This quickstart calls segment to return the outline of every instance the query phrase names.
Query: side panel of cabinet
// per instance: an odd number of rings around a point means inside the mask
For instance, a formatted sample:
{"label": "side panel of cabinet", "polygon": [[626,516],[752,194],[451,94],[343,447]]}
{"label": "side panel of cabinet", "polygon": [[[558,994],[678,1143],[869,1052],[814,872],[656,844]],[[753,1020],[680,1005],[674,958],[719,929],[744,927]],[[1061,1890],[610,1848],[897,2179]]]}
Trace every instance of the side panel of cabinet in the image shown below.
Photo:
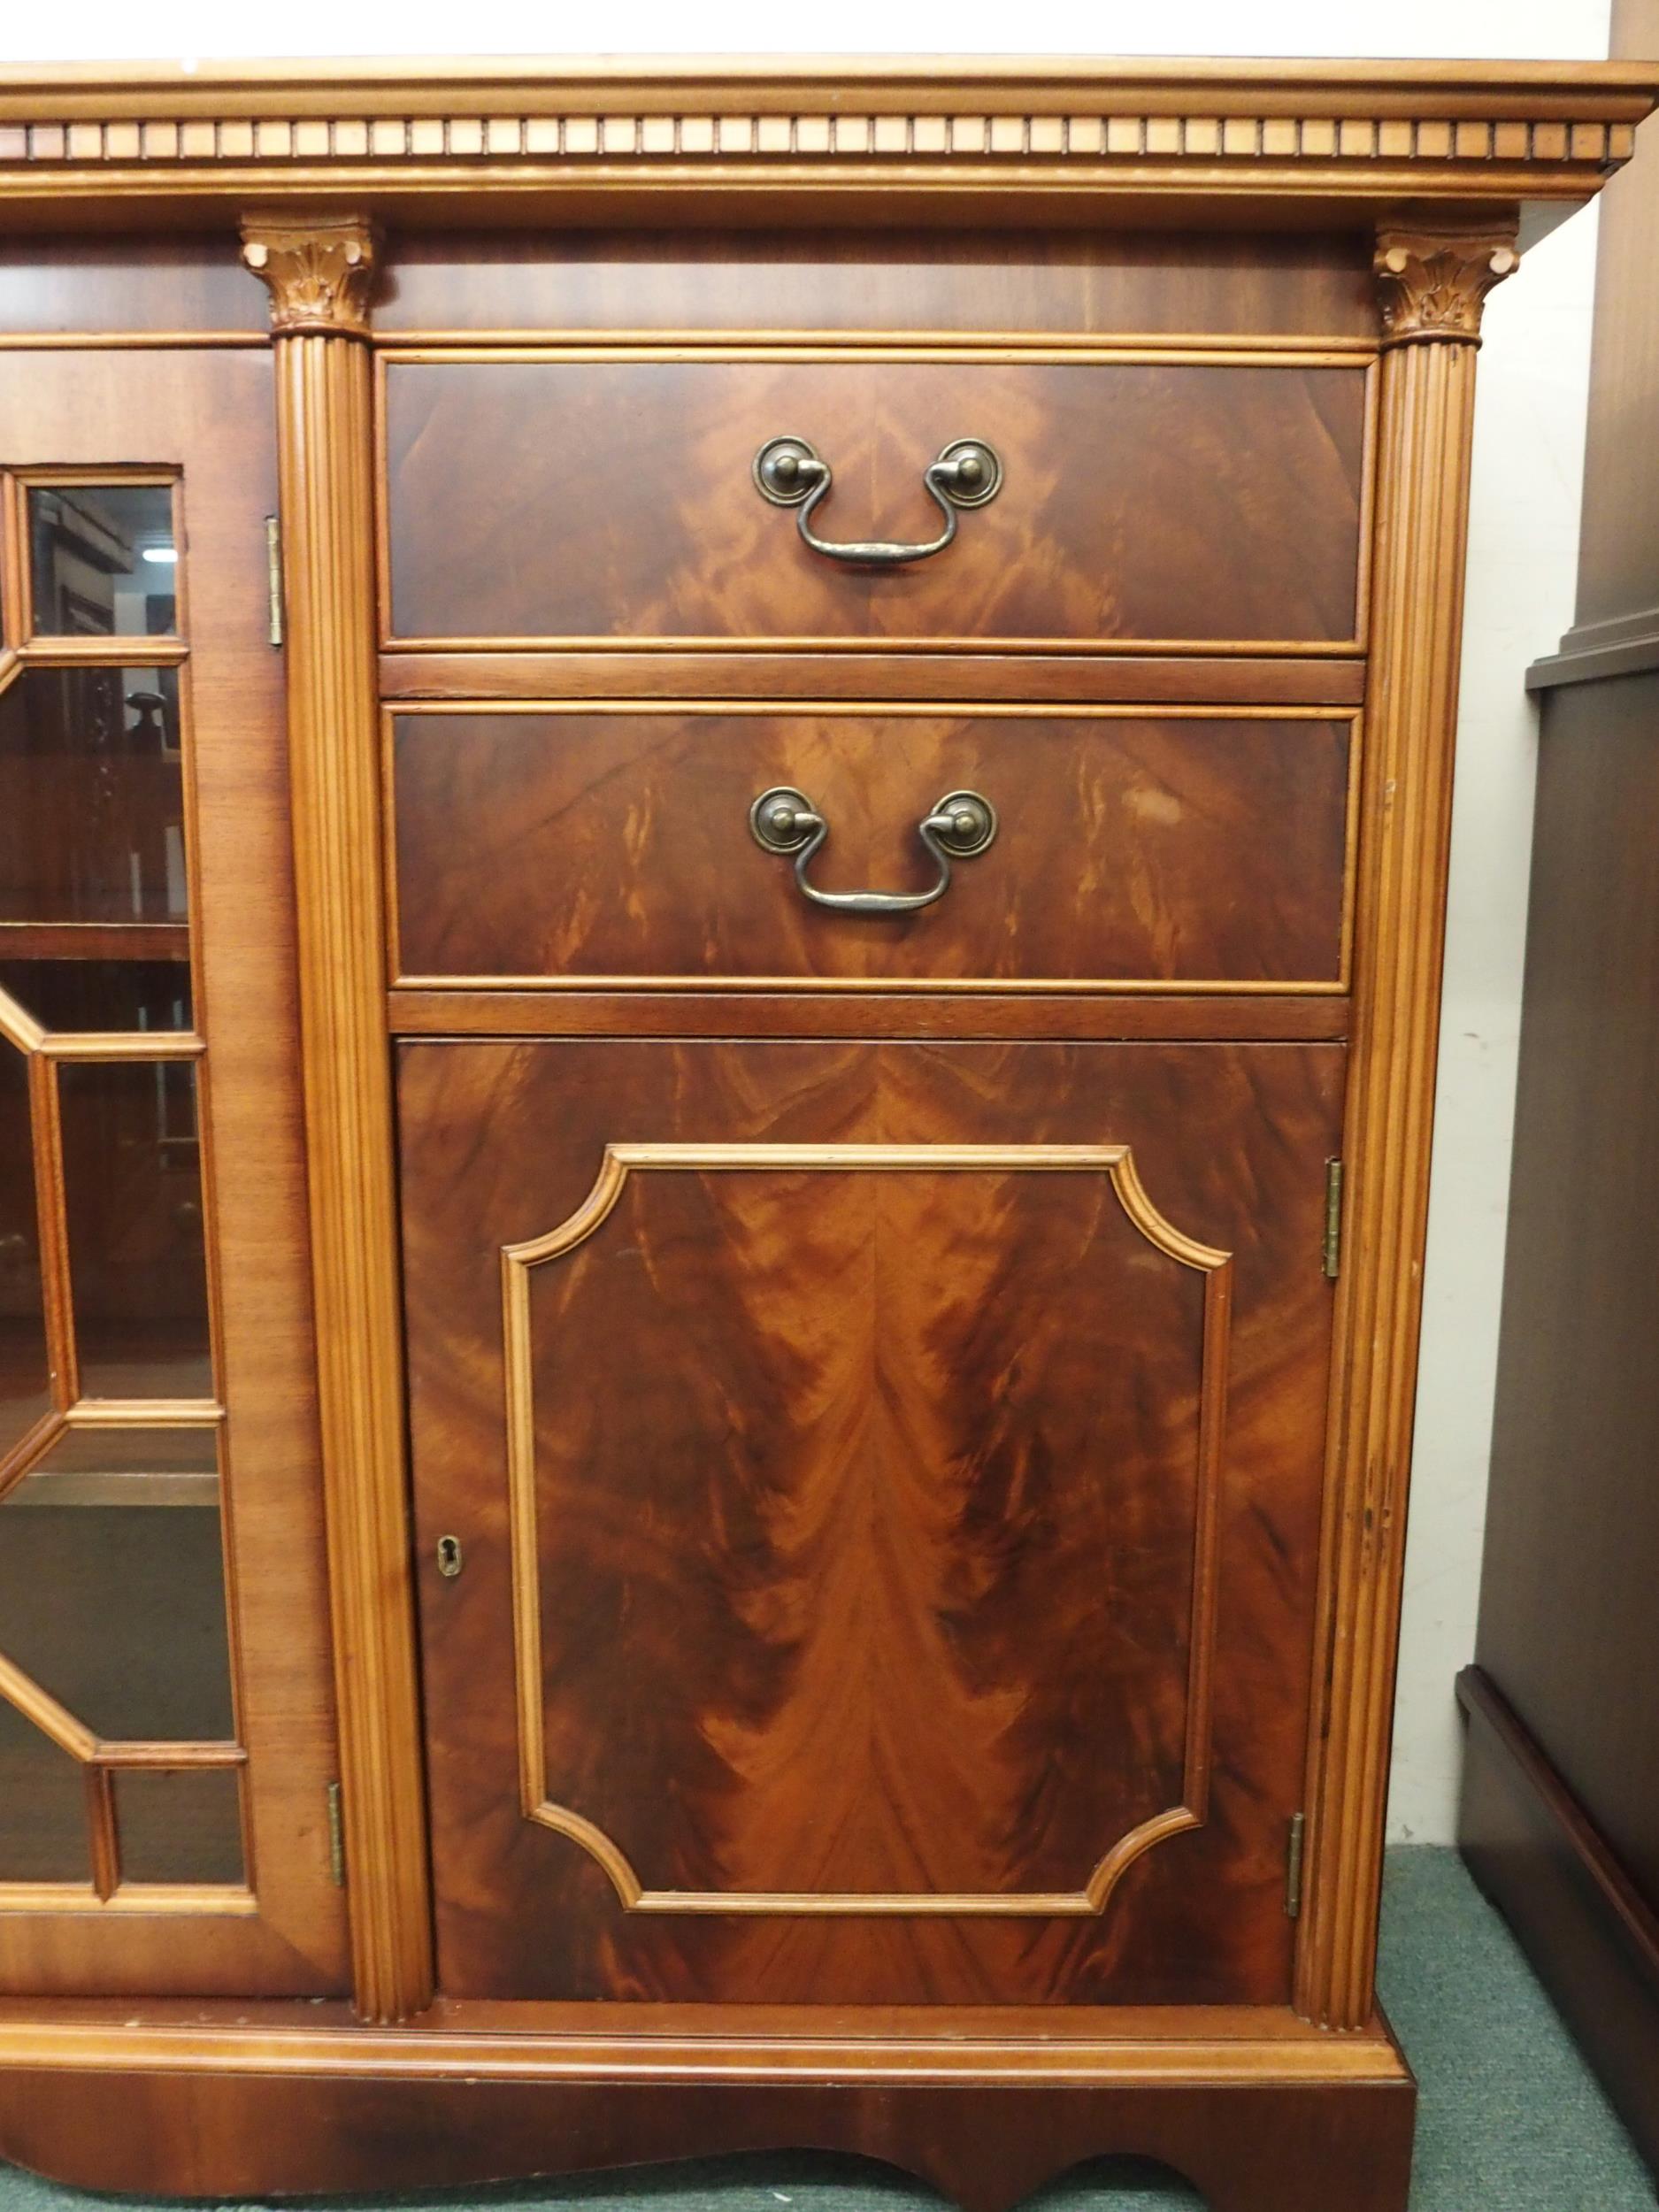
{"label": "side panel of cabinet", "polygon": [[1331,1300],[1318,1262],[1325,1161],[1338,1141],[1341,1048],[759,1043],[431,1043],[403,1048],[400,1073],[414,1452],[442,1986],[454,1995],[759,2001],[1284,2002],[1291,1972],[1284,1860],[1305,1746]]}
{"label": "side panel of cabinet", "polygon": [[344,1985],[344,1898],[331,1878],[326,1791],[334,1760],[312,1363],[280,657],[269,643],[265,518],[275,508],[272,362],[264,351],[0,353],[0,461],[5,503],[0,778],[11,800],[0,832],[0,1067],[4,1085],[0,1389],[0,1988],[33,1993],[329,1993]]}

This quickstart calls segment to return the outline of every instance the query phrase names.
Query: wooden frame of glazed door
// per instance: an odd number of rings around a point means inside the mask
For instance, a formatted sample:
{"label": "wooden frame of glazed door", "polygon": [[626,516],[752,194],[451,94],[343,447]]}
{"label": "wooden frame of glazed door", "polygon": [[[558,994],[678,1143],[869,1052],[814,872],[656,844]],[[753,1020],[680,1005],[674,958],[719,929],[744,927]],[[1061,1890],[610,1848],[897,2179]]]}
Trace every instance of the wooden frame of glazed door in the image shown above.
{"label": "wooden frame of glazed door", "polygon": [[[306,1275],[280,662],[270,629],[265,517],[275,510],[268,359],[261,350],[0,352],[5,630],[0,692],[55,669],[177,671],[187,922],[0,926],[0,956],[26,960],[104,952],[189,961],[193,1016],[187,1028],[54,1028],[18,995],[0,995],[0,1048],[27,1063],[50,1402],[0,1465],[0,1496],[65,1479],[42,1469],[69,1440],[185,1432],[216,1438],[218,1474],[191,1478],[220,1506],[234,1726],[218,1740],[110,1740],[7,1657],[0,1622],[0,1694],[82,1771],[91,1882],[0,1883],[0,1988],[123,1993],[326,1993],[343,1984],[344,1913],[332,1864],[328,1787],[336,1770],[330,1708],[316,1437],[308,1394],[312,1347]],[[79,1371],[72,1225],[81,1161],[65,1156],[62,1094],[102,1070],[188,1069],[196,1085],[211,1381],[190,1394],[132,1394]],[[67,625],[30,619],[28,488],[82,488],[172,485],[179,616],[169,636],[54,635]],[[126,1879],[120,1843],[123,1776],[209,1772],[238,1778],[242,1880]],[[111,1477],[161,1511],[180,1497],[134,1475]]]}

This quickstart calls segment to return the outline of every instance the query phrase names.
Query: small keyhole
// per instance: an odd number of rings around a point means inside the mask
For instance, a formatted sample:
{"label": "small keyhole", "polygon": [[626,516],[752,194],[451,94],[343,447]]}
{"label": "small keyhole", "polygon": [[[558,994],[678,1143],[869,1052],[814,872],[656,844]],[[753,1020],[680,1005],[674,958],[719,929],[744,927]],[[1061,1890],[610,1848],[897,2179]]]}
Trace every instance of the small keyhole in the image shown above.
{"label": "small keyhole", "polygon": [[463,1564],[462,1545],[455,1536],[447,1534],[439,1538],[436,1548],[436,1561],[440,1574],[448,1578],[453,1578],[460,1574]]}

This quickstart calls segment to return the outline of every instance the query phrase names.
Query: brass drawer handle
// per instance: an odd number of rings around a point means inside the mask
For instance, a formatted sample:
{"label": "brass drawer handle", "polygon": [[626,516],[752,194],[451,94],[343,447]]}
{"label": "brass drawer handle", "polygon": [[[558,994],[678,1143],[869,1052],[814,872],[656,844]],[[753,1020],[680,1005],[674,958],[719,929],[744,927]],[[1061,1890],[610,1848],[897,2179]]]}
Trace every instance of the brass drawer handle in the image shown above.
{"label": "brass drawer handle", "polygon": [[751,469],[757,489],[771,503],[796,509],[800,536],[810,549],[833,560],[868,566],[897,565],[922,559],[942,550],[956,537],[958,510],[984,505],[995,496],[1002,480],[1002,463],[994,449],[979,439],[959,439],[949,443],[923,472],[923,483],[945,518],[941,534],[928,542],[833,542],[817,536],[810,525],[812,514],[832,490],[832,467],[804,438],[783,434],[769,440],[757,452]]}
{"label": "brass drawer handle", "polygon": [[926,907],[941,897],[952,881],[951,860],[971,858],[986,850],[996,835],[998,817],[988,801],[971,790],[948,793],[918,825],[919,838],[938,864],[939,876],[933,887],[916,894],[897,894],[867,891],[826,894],[807,881],[807,867],[829,834],[829,825],[798,789],[778,786],[760,795],[749,810],[750,831],[767,852],[794,856],[795,881],[803,895],[815,904],[841,911],[869,915],[903,914]]}

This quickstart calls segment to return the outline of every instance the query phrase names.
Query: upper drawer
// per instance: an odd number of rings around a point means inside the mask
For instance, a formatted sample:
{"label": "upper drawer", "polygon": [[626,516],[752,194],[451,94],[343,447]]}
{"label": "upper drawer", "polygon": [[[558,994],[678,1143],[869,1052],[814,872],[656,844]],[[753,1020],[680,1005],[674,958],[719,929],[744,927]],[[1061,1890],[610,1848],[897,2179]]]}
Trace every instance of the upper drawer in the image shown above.
{"label": "upper drawer", "polygon": [[[1337,357],[1010,358],[969,355],[729,357],[686,350],[661,353],[389,357],[384,391],[389,637],[449,643],[731,644],[1352,651],[1361,641],[1369,380],[1365,362]],[[873,569],[836,561],[803,543],[795,511],[763,498],[753,471],[759,449],[780,435],[805,440],[832,468],[832,486],[810,520],[826,540],[926,542],[944,527],[923,473],[956,440],[983,441],[1002,465],[995,497],[957,512],[955,541],[929,558]]]}
{"label": "upper drawer", "polygon": [[[1337,711],[931,710],[710,704],[667,710],[566,705],[407,709],[391,717],[395,931],[400,979],[408,982],[910,988],[1119,987],[1336,992],[1345,985],[1356,717]],[[998,819],[988,846],[953,860],[919,830],[953,795],[986,801]],[[807,851],[810,826],[789,825],[797,856],[764,849],[752,826],[762,795],[790,790],[826,831]],[[863,912],[813,898],[874,890],[887,905]]]}

